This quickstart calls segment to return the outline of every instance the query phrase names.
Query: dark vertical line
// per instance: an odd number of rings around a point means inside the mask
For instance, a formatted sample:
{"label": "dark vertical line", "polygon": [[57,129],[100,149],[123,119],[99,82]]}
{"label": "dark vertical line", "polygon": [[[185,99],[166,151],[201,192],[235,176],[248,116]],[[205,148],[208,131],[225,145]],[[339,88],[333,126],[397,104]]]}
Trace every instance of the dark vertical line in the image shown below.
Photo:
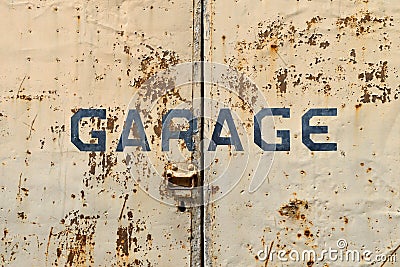
{"label": "dark vertical line", "polygon": [[200,160],[201,170],[200,174],[201,178],[201,185],[203,189],[201,193],[202,203],[200,208],[201,218],[200,240],[201,244],[200,249],[201,247],[201,267],[205,267],[205,261],[206,263],[205,254],[205,218],[206,212],[204,202],[205,197],[204,196],[205,173],[204,170],[204,145],[202,141],[204,140],[204,132],[205,122],[204,118],[205,112],[204,102],[205,92],[204,73],[205,51],[205,33],[204,22],[205,0],[201,0],[201,7],[200,16],[201,14],[200,23],[200,50],[201,72],[201,117],[200,121],[201,125],[200,137],[201,145],[201,154],[200,152],[201,158]]}

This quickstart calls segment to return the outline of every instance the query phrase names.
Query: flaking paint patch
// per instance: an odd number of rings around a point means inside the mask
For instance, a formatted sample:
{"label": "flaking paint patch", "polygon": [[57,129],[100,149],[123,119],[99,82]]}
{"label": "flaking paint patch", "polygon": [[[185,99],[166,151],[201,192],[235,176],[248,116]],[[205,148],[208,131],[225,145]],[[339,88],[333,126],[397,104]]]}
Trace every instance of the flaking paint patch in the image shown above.
{"label": "flaking paint patch", "polygon": [[[270,49],[271,58],[275,53],[285,67],[274,70],[276,76],[267,78],[270,82],[261,87],[271,88],[275,82],[278,94],[294,91],[297,95],[299,91],[292,88],[299,87],[303,93],[312,88],[318,88],[318,92],[327,95],[336,95],[340,92],[331,90],[333,84],[341,84],[345,88],[346,75],[354,76],[354,67],[360,70],[360,80],[358,84],[350,83],[351,88],[360,91],[359,101],[365,103],[387,102],[398,99],[399,91],[399,84],[393,85],[393,76],[397,76],[397,66],[391,66],[386,60],[376,64],[376,70],[371,70],[361,73],[364,65],[356,60],[356,49],[350,49],[349,58],[345,57],[341,60],[354,63],[353,69],[339,65],[340,76],[328,76],[320,66],[334,61],[333,57],[312,57],[302,66],[310,66],[309,71],[299,67],[299,64],[291,64],[286,54],[289,48],[300,53],[309,52],[309,49],[303,46],[307,45],[311,47],[316,46],[316,51],[329,49],[331,44],[344,44],[348,41],[345,31],[355,29],[357,35],[378,34],[390,43],[390,36],[382,30],[394,28],[393,18],[389,16],[379,17],[368,11],[362,11],[358,14],[344,18],[340,18],[329,24],[330,20],[319,16],[310,18],[306,23],[307,27],[297,27],[293,21],[278,16],[276,20],[258,23],[258,40],[251,42],[243,40],[237,42],[235,49],[243,54],[245,58],[257,58],[254,51]],[[237,66],[239,70],[259,72],[265,70],[267,66],[260,66],[254,65],[247,70],[243,69],[241,57],[231,57],[224,60],[231,65]],[[334,40],[331,34],[326,34],[322,27],[338,28],[339,32]],[[370,101],[364,97],[360,97],[367,91],[371,96]],[[392,76],[391,85],[387,82],[388,76]],[[376,82],[371,82],[372,77],[376,78]],[[390,49],[390,46],[385,45],[385,50]],[[379,48],[382,52],[383,48],[380,44]],[[317,56],[323,52],[316,52]],[[273,67],[271,63],[269,67]]]}

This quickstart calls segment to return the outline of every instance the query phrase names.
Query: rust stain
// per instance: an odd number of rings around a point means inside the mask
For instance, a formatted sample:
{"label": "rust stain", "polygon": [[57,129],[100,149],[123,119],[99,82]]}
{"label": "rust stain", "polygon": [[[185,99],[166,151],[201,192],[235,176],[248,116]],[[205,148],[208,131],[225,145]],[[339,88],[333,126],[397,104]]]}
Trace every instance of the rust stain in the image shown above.
{"label": "rust stain", "polygon": [[[307,267],[310,267],[314,265],[314,262],[311,258],[307,263]],[[310,257],[311,257],[311,256],[310,255]]]}
{"label": "rust stain", "polygon": [[[133,86],[138,88],[154,74],[158,71],[167,69],[171,66],[178,64],[180,62],[179,56],[175,51],[169,50],[164,49],[161,47],[154,48],[148,45],[145,45],[146,52],[142,55],[137,58],[140,60],[140,66],[139,71],[143,73],[143,76],[135,77],[133,81]],[[126,53],[131,54],[129,47],[124,49]],[[129,77],[129,72],[127,74]]]}
{"label": "rust stain", "polygon": [[304,208],[306,210],[309,208],[308,203],[309,202],[297,199],[292,199],[294,200],[290,200],[288,204],[283,205],[278,211],[281,216],[285,216],[290,218],[293,219],[303,219],[306,217],[302,216],[301,212]]}
{"label": "rust stain", "polygon": [[162,123],[161,119],[158,119],[157,123],[158,122],[156,125],[155,124],[153,128],[155,135],[156,133],[156,136],[160,138],[161,137],[162,129]]}
{"label": "rust stain", "polygon": [[115,124],[118,119],[118,117],[114,115],[112,118],[111,116],[107,118],[107,125],[106,129],[112,133],[114,132],[115,128]]}
{"label": "rust stain", "polygon": [[311,18],[311,20],[310,21],[306,21],[307,26],[307,30],[310,30],[312,26],[322,21],[322,18],[319,16],[318,16]]}
{"label": "rust stain", "polygon": [[117,250],[117,254],[120,256],[129,256],[129,252],[131,248],[132,242],[137,242],[137,239],[134,240],[132,236],[133,231],[134,227],[130,222],[129,226],[125,227],[120,226],[117,231],[117,234],[118,238],[116,242]]}
{"label": "rust stain", "polygon": [[22,89],[22,86],[27,76],[28,75],[25,75],[22,80],[20,84],[15,98],[18,98],[16,99],[20,98],[19,95]]}
{"label": "rust stain", "polygon": [[48,240],[46,248],[46,254],[45,252],[46,258],[46,262],[48,261],[49,251],[50,243],[52,235],[53,229],[53,225],[50,229],[49,236],[48,235]]}
{"label": "rust stain", "polygon": [[277,81],[277,85],[276,86],[278,90],[278,92],[282,93],[286,93],[287,89],[287,83],[286,79],[288,75],[288,70],[286,69],[281,69],[277,71],[277,75],[276,77]]}
{"label": "rust stain", "polygon": [[57,256],[54,262],[55,265],[59,265],[62,261],[62,256],[66,257],[66,266],[80,266],[94,263],[94,257],[93,252],[95,244],[94,239],[94,235],[96,230],[97,222],[100,217],[99,215],[85,215],[76,210],[68,213],[61,221],[65,228],[61,231],[56,233],[52,233],[52,235],[55,239],[53,245],[55,245],[55,252]]}
{"label": "rust stain", "polygon": [[311,229],[305,229],[304,232],[304,236],[306,236],[308,238],[313,237],[313,235],[310,230]]}
{"label": "rust stain", "polygon": [[353,29],[356,36],[367,34],[375,31],[374,25],[380,25],[385,28],[388,24],[391,25],[393,24],[390,22],[394,20],[388,16],[382,17],[381,18],[375,17],[368,11],[362,11],[361,14],[357,14],[343,18],[339,18],[336,23],[339,30],[346,29]]}
{"label": "rust stain", "polygon": [[123,214],[124,208],[125,210],[126,203],[128,199],[129,195],[127,194],[126,194],[124,199],[123,206],[122,206],[119,218],[119,222],[121,219]]}
{"label": "rust stain", "polygon": [[220,190],[219,186],[212,186],[212,194],[215,194]]}
{"label": "rust stain", "polygon": [[[104,184],[106,178],[109,177],[118,178],[120,173],[116,171],[113,171],[113,169],[118,163],[116,152],[90,152],[88,155],[88,162],[89,170],[83,174],[83,182],[85,187],[92,188],[97,184]],[[127,178],[127,175],[123,176]]]}

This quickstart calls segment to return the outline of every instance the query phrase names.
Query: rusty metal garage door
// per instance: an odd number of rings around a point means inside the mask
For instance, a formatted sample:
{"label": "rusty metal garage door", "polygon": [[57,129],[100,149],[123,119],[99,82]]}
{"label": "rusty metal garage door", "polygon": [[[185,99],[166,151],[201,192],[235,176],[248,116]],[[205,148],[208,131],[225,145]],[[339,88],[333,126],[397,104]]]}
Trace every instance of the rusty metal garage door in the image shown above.
{"label": "rusty metal garage door", "polygon": [[398,77],[400,2],[384,0],[181,1],[7,1],[0,2],[1,21],[0,54],[0,161],[0,220],[1,224],[0,261],[2,266],[358,266],[399,266],[397,252],[400,245],[400,209],[398,171],[400,156],[399,86]]}

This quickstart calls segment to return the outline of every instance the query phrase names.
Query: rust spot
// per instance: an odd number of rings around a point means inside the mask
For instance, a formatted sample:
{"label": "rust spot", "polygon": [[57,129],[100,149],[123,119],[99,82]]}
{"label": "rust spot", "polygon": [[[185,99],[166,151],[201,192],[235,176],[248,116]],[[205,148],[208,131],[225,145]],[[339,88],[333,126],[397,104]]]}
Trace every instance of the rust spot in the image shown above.
{"label": "rust spot", "polygon": [[21,219],[21,220],[25,220],[27,217],[25,213],[23,212],[18,212],[17,215],[17,217]]}
{"label": "rust spot", "polygon": [[110,176],[113,172],[113,168],[117,163],[117,157],[114,152],[104,153],[106,152],[95,153],[97,152],[90,152],[89,155],[89,160],[88,162],[89,170],[83,174],[84,178],[83,181],[85,186],[92,189],[95,184],[104,184],[106,177]]}
{"label": "rust spot", "polygon": [[325,48],[329,47],[330,43],[327,41],[323,42],[320,43],[320,48],[327,49]]}
{"label": "rust spot", "polygon": [[282,93],[286,93],[287,89],[287,83],[286,79],[288,75],[288,70],[286,69],[281,69],[277,71],[277,84],[276,86],[278,90],[278,92]]}
{"label": "rust spot", "polygon": [[[154,48],[148,45],[144,45],[145,49],[148,50],[147,52],[143,51],[144,54],[138,58],[141,61],[139,70],[145,75],[143,77],[139,76],[139,77],[134,78],[133,85],[134,87],[138,88],[156,72],[159,70],[163,70],[168,68],[179,63],[179,57],[175,51],[163,50],[162,47]],[[131,55],[133,52],[127,52]]]}
{"label": "rust spot", "polygon": [[112,116],[114,117],[108,117],[107,120],[107,125],[106,129],[110,131],[112,133],[114,132],[114,128],[115,122],[116,122],[118,118],[117,116]]}
{"label": "rust spot", "polygon": [[96,161],[96,154],[95,152],[91,152],[89,155],[89,160],[88,165],[90,168],[89,173],[93,175],[95,175]]}
{"label": "rust spot", "polygon": [[155,124],[153,128],[155,135],[156,133],[156,136],[160,138],[161,137],[162,129],[162,121],[159,119],[157,124],[156,125]]}
{"label": "rust spot", "polygon": [[368,89],[364,88],[364,93],[362,97],[361,98],[361,102],[366,103],[367,103],[371,102],[370,97],[370,93],[369,95]]}
{"label": "rust spot", "polygon": [[307,229],[304,231],[304,235],[308,238],[313,236],[313,234],[309,231],[311,230]]}
{"label": "rust spot", "polygon": [[393,19],[387,16],[381,18],[373,17],[369,11],[362,11],[361,14],[356,14],[343,18],[339,18],[336,23],[336,24],[340,30],[345,29],[349,29],[353,30],[356,36],[367,34],[375,31],[375,27],[379,25],[382,27],[385,27],[389,24],[391,26],[393,25],[389,22],[393,20]]}
{"label": "rust spot", "polygon": [[129,55],[130,55],[130,47],[126,45],[124,47],[124,52]]}
{"label": "rust spot", "polygon": [[133,219],[133,215],[132,211],[128,211],[127,216],[128,216],[128,220],[129,220]]}
{"label": "rust spot", "polygon": [[[385,82],[388,77],[388,62],[386,61],[380,62],[376,64],[370,63],[366,64],[368,65],[368,69],[361,73],[359,73],[358,77],[359,79],[364,81],[367,83],[371,81],[375,78],[376,79],[381,83]],[[375,66],[376,68],[373,67]]]}
{"label": "rust spot", "polygon": [[309,80],[319,82],[320,80],[320,79],[323,75],[322,73],[318,73],[318,74],[317,76],[311,75],[313,74],[308,74],[306,75],[306,79]]}
{"label": "rust spot", "polygon": [[307,30],[311,30],[309,29],[315,24],[321,21],[323,19],[319,16],[318,16],[311,18],[311,20],[310,21],[306,21],[307,26]]}
{"label": "rust spot", "polygon": [[133,226],[131,222],[128,227],[124,227],[120,226],[117,231],[117,234],[118,238],[116,242],[117,249],[117,253],[120,254],[121,252],[122,256],[128,256],[131,248],[132,242],[132,238]]}
{"label": "rust spot", "polygon": [[[255,48],[261,50],[259,49],[263,49],[266,46],[273,41],[275,41],[280,38],[280,34],[284,27],[284,24],[280,19],[273,21],[267,25],[266,25],[265,29],[260,31],[258,34],[258,39],[255,45]],[[277,49],[278,45],[274,44],[269,47],[273,50]],[[261,26],[261,24],[258,25]]]}
{"label": "rust spot", "polygon": [[278,45],[274,44],[271,44],[270,47],[271,49],[276,51],[278,49]]}
{"label": "rust spot", "polygon": [[289,203],[282,206],[278,212],[279,212],[281,216],[285,216],[290,218],[293,219],[305,219],[305,215],[303,213],[303,217],[301,211],[309,208],[308,203],[309,202],[301,200],[295,199],[289,201]]}
{"label": "rust spot", "polygon": [[212,186],[212,194],[215,194],[220,190],[219,186]]}
{"label": "rust spot", "polygon": [[376,77],[376,78],[380,80],[380,82],[385,82],[387,77],[388,77],[387,74],[387,68],[388,68],[387,66],[388,62],[386,61],[384,61],[380,67],[379,71],[378,69],[375,75]]}
{"label": "rust spot", "polygon": [[61,248],[57,248],[56,251],[57,258],[59,258],[61,256],[62,252]]}
{"label": "rust spot", "polygon": [[310,45],[311,46],[315,46],[317,43],[317,39],[318,39],[323,35],[321,34],[315,34],[313,33],[308,39],[305,43]]}
{"label": "rust spot", "polygon": [[65,229],[57,233],[52,233],[52,236],[56,237],[56,246],[55,251],[57,258],[54,263],[56,266],[61,264],[60,259],[66,258],[66,266],[77,266],[86,265],[87,263],[94,264],[93,250],[95,244],[93,239],[96,228],[97,221],[100,217],[99,215],[87,216],[77,213],[80,211],[72,211],[63,218],[63,220]]}
{"label": "rust spot", "polygon": [[311,259],[307,262],[307,266],[310,267],[314,265],[314,261]]}
{"label": "rust spot", "polygon": [[186,148],[186,143],[185,142],[181,140],[180,143],[180,148],[182,151],[186,150],[187,146]]}

